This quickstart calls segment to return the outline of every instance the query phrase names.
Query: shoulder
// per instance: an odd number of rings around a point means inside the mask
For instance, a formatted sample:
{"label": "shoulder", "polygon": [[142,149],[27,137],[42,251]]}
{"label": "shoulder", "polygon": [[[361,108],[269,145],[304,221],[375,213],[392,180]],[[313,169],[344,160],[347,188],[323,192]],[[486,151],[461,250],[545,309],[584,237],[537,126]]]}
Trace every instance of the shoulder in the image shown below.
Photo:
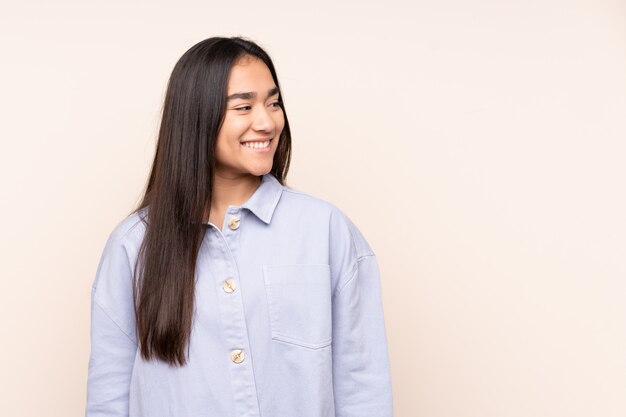
{"label": "shoulder", "polygon": [[374,254],[373,250],[362,232],[345,210],[334,203],[315,195],[287,186],[283,186],[283,197],[291,208],[295,207],[306,212],[314,212],[327,219],[330,233],[331,241],[344,242],[348,244],[353,256],[357,258]]}
{"label": "shoulder", "polygon": [[102,250],[101,255],[93,285],[94,288],[101,286],[108,281],[116,280],[120,277],[125,277],[130,271],[136,259],[145,231],[145,216],[146,210],[144,210],[132,213],[117,223],[109,234]]}
{"label": "shoulder", "polygon": [[344,286],[354,275],[361,261],[376,256],[365,236],[349,214],[342,208],[336,204],[318,196],[289,187],[283,185],[283,191],[280,202],[281,212],[290,219],[298,224],[302,224],[315,236],[323,236],[327,243],[324,247],[327,252],[333,291]]}
{"label": "shoulder", "polygon": [[133,279],[135,263],[145,229],[144,216],[145,210],[132,213],[117,223],[110,233],[104,246],[92,285],[92,305],[97,306],[130,338],[134,341]]}
{"label": "shoulder", "polygon": [[132,213],[120,221],[114,228],[111,233],[112,237],[122,240],[130,238],[138,233],[142,233],[144,231],[147,217],[147,207]]}
{"label": "shoulder", "polygon": [[135,251],[142,240],[146,229],[147,207],[138,211],[132,213],[117,223],[112,230],[109,235],[106,243],[107,247],[111,246],[122,247],[131,251]]}
{"label": "shoulder", "polygon": [[288,205],[290,209],[313,210],[323,214],[329,215],[332,210],[333,206],[331,203],[317,196],[289,186],[284,185],[282,189],[281,204]]}

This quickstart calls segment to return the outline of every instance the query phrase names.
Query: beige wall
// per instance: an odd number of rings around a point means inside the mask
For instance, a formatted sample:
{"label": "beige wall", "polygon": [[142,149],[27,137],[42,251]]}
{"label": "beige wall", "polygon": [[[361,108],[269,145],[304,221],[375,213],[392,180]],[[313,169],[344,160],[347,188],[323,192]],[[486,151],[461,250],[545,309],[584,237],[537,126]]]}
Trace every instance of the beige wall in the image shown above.
{"label": "beige wall", "polygon": [[260,42],[275,60],[294,134],[294,156],[288,184],[332,201],[355,220],[379,256],[393,375],[396,417],[626,416],[626,198],[624,187],[626,175],[626,3],[618,0],[466,1],[315,2],[303,7],[293,2],[65,2],[3,1],[0,6],[1,234],[2,398],[0,416],[82,416],[89,349],[89,300],[91,283],[107,235],[135,204],[149,171],[165,84],[176,59],[195,42],[211,36],[245,35]]}

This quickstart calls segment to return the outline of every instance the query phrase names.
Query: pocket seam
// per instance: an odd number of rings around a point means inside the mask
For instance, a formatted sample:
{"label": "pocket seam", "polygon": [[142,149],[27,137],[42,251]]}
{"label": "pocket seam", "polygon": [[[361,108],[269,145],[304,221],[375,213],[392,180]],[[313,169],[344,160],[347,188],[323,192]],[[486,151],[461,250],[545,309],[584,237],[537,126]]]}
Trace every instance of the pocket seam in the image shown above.
{"label": "pocket seam", "polygon": [[[297,267],[301,268],[312,267],[323,267],[327,273],[328,280],[330,277],[330,266],[327,264],[281,264],[277,265],[262,265],[263,273],[263,277],[268,307],[269,320],[270,324],[271,339],[289,344],[311,349],[320,349],[332,345],[332,328],[329,337],[316,343],[309,342],[281,333],[280,315],[281,317],[280,306],[276,303],[280,303],[279,298],[272,290],[284,280],[284,276],[280,275],[271,276],[271,269],[292,268]],[[320,282],[314,278],[310,280],[308,275],[303,275],[305,282]]]}

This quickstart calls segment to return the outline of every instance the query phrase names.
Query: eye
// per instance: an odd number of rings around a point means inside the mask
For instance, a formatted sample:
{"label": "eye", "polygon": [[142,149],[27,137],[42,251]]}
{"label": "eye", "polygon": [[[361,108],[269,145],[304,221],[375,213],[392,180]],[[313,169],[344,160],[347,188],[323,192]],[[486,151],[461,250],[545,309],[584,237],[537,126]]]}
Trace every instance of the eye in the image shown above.
{"label": "eye", "polygon": [[[250,109],[252,107],[250,106],[241,106],[243,107],[236,108],[233,110],[238,110],[245,111]],[[276,108],[280,108],[281,106],[279,102],[275,102],[273,103],[270,104],[276,107]]]}

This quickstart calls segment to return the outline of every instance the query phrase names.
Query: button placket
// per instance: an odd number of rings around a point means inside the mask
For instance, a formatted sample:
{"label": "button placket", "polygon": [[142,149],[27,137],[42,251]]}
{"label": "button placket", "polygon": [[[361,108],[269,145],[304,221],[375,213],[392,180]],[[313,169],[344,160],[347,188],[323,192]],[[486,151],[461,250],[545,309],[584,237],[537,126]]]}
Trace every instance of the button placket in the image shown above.
{"label": "button placket", "polygon": [[255,380],[249,343],[248,334],[241,288],[241,282],[237,266],[237,259],[241,220],[243,214],[238,206],[228,209],[224,223],[229,227],[224,227],[223,231],[217,231],[214,249],[212,253],[219,254],[212,261],[219,281],[215,283],[222,288],[222,296],[218,297],[220,320],[222,324],[225,345],[229,352],[223,357],[230,362],[230,368],[233,398],[238,415],[253,417],[258,417],[260,413]]}

